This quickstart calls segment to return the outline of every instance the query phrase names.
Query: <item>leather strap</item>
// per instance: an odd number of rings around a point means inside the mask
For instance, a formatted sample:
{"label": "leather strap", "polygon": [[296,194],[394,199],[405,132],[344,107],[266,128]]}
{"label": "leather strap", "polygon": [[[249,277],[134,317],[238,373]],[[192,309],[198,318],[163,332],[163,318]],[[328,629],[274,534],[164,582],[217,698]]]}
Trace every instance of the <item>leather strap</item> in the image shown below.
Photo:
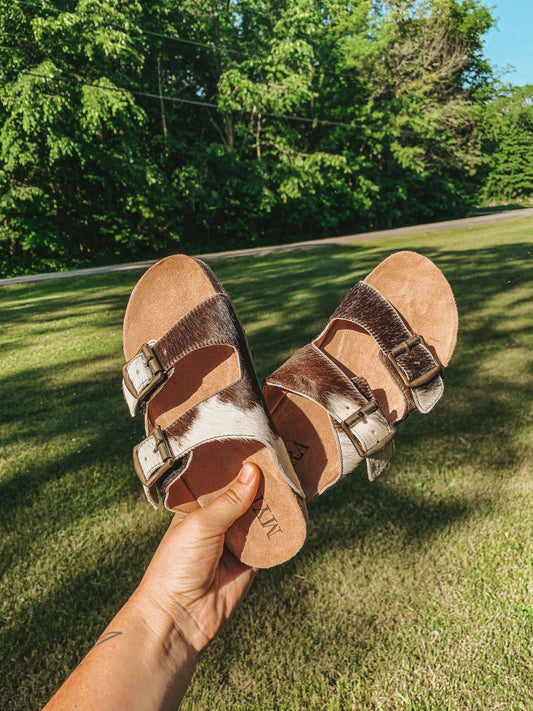
{"label": "leather strap", "polygon": [[282,442],[270,425],[259,390],[255,390],[248,377],[242,377],[238,381],[194,406],[163,430],[156,426],[150,433],[134,450],[134,463],[135,469],[145,489],[151,490],[151,500],[158,500],[153,486],[164,477],[165,490],[185,473],[191,461],[193,451],[199,446],[212,441],[234,439],[249,441],[258,441],[270,448],[280,471],[293,490],[301,496],[302,491]]}
{"label": "leather strap", "polygon": [[201,302],[177,322],[160,338],[142,346],[138,353],[123,367],[123,392],[131,415],[134,416],[138,405],[147,401],[160,387],[177,361],[194,350],[213,345],[230,345],[238,351],[244,349],[247,353],[247,347],[229,298],[225,293],[217,293]]}
{"label": "leather strap", "polygon": [[443,395],[444,386],[440,373],[442,367],[431,353],[424,340],[422,334],[415,334],[409,329],[396,310],[384,296],[371,285],[365,282],[358,282],[332,315],[328,328],[334,319],[343,319],[361,327],[373,337],[381,348],[380,359],[390,372],[395,382],[404,394],[411,410],[415,407],[422,413],[428,413]]}
{"label": "leather strap", "polygon": [[[376,400],[372,398],[369,387],[362,378],[349,379],[327,356],[313,344],[308,344],[299,350],[265,381],[267,385],[280,388],[309,399],[322,407],[328,413],[338,441],[341,477],[350,472],[345,465],[342,454],[349,445],[355,448],[357,455],[355,465],[366,458],[369,478],[373,479],[387,466],[393,453],[392,440],[396,430],[384,416]],[[353,465],[353,456],[349,461]]]}

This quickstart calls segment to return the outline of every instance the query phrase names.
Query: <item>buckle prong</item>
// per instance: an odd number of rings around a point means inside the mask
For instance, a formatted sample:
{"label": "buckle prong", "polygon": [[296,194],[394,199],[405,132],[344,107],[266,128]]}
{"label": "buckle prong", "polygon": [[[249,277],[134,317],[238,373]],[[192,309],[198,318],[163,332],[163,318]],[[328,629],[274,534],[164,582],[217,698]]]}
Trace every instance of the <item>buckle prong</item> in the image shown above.
{"label": "buckle prong", "polygon": [[437,364],[427,372],[415,378],[411,379],[404,371],[401,366],[397,361],[397,357],[403,354],[410,354],[411,350],[417,345],[421,345],[429,350],[425,341],[422,335],[413,335],[395,347],[386,354],[387,359],[401,379],[404,385],[409,388],[417,388],[427,383],[435,377],[442,369],[441,365]]}
{"label": "buckle prong", "polygon": [[149,477],[146,477],[140,461],[139,453],[139,449],[142,444],[134,447],[133,454],[134,469],[141,482],[145,487],[149,488],[165,474],[174,464],[174,457],[166,436],[159,425],[155,425],[150,435],[154,440],[155,446],[162,460],[162,464],[154,470]]}
{"label": "buckle prong", "polygon": [[377,400],[374,398],[367,403],[341,422],[341,426],[346,435],[348,436],[361,458],[366,458],[371,456],[385,447],[393,438],[396,432],[395,426],[389,423],[391,431],[384,436],[381,440],[374,445],[369,450],[364,450],[362,446],[353,433],[351,428],[359,422],[366,422],[368,416],[377,411],[386,419]]}
{"label": "buckle prong", "polygon": [[154,353],[152,347],[146,343],[142,345],[141,350],[146,360],[148,366],[152,372],[153,375],[156,376],[164,371],[162,367]]}
{"label": "buckle prong", "polygon": [[163,431],[159,425],[155,425],[152,431],[152,435],[155,440],[156,447],[164,463],[170,459],[174,459],[166,436]]}
{"label": "buckle prong", "polygon": [[152,378],[148,384],[138,392],[135,386],[132,382],[128,371],[129,365],[131,361],[125,364],[122,371],[124,382],[126,387],[136,400],[140,402],[146,399],[159,385],[165,379],[166,375],[164,370],[149,344],[144,343],[137,355],[141,352],[152,374]]}

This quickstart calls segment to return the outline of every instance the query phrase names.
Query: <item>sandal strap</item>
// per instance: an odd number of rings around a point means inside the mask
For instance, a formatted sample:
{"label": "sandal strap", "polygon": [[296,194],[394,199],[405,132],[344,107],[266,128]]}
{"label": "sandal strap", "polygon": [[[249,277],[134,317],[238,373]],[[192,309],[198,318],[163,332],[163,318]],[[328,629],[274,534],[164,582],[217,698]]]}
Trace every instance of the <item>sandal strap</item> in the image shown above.
{"label": "sandal strap", "polygon": [[314,344],[308,344],[291,356],[282,366],[266,379],[266,385],[276,387],[302,396],[318,404],[329,414],[333,429],[337,439],[340,463],[340,477],[347,474],[365,458],[369,477],[372,481],[388,465],[393,453],[392,440],[396,429],[386,418],[364,379],[358,377],[351,379]]}
{"label": "sandal strap", "polygon": [[228,295],[224,293],[217,293],[201,302],[178,321],[165,333],[159,339],[143,344],[138,352],[123,368],[123,392],[131,415],[134,416],[138,405],[144,405],[164,383],[176,362],[194,350],[213,345],[230,345],[239,352],[249,352]]}
{"label": "sandal strap", "polygon": [[200,402],[163,429],[156,425],[147,437],[134,448],[134,467],[151,502],[157,504],[157,486],[164,497],[171,484],[182,476],[190,464],[195,449],[203,444],[219,440],[235,439],[249,441],[258,441],[268,447],[273,455],[279,470],[293,490],[302,497],[302,490],[282,441],[271,425],[260,391],[245,373],[239,380]]}
{"label": "sandal strap", "polygon": [[390,372],[396,384],[402,391],[411,410],[415,407],[422,413],[428,413],[443,395],[444,385],[440,373],[442,366],[433,355],[425,342],[422,334],[415,334],[405,323],[391,303],[373,286],[365,282],[358,282],[332,315],[330,322],[338,319],[347,320],[361,327],[371,335],[381,348],[380,360]]}

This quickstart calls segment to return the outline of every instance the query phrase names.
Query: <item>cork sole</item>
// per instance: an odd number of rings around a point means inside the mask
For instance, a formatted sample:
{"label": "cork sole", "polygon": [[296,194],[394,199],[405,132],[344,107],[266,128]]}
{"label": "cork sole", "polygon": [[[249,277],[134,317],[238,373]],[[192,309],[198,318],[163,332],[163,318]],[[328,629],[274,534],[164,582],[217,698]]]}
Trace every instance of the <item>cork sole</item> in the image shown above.
{"label": "cork sole", "polygon": [[[241,561],[253,567],[266,568],[282,563],[295,555],[306,540],[307,518],[304,500],[298,497],[279,471],[270,449],[258,441],[216,440],[195,448],[189,467],[181,478],[169,487],[166,503],[168,509],[187,513],[200,506],[204,506],[223,492],[231,484],[245,461],[256,462],[262,473],[259,489],[251,509],[232,526],[226,535],[226,544]],[[199,303],[217,292],[213,275],[207,272],[200,262],[184,255],[174,255],[160,261],[146,272],[133,290],[126,310],[123,335],[125,359],[129,360],[137,353],[142,344],[158,338]],[[218,345],[198,349],[179,360],[164,387],[152,397],[147,406],[147,428],[149,432],[155,424],[164,428],[197,404],[238,380],[240,376],[238,356],[231,346]]]}
{"label": "cork sole", "polygon": [[[442,273],[430,260],[419,254],[411,252],[398,252],[387,258],[366,277],[365,281],[375,287],[395,308],[414,333],[423,335],[431,352],[443,366],[447,366],[453,353],[457,337],[458,323],[457,308],[451,287]],[[293,465],[308,500],[321,493],[339,478],[338,449],[328,416],[321,407],[300,396],[268,388],[265,395],[273,420],[290,453]],[[361,376],[366,379],[389,422],[397,422],[407,417],[407,406],[403,395],[378,357],[379,347],[373,338],[363,329],[347,321],[335,320],[315,344],[350,377]]]}

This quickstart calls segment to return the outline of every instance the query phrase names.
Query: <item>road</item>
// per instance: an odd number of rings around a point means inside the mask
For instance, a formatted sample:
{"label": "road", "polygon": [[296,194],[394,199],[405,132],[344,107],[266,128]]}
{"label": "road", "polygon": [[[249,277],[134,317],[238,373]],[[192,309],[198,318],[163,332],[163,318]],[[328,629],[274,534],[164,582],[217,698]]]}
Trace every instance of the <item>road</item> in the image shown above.
{"label": "road", "polygon": [[[436,231],[444,231],[496,223],[533,216],[533,207],[496,213],[490,213],[467,218],[404,227],[300,242],[274,246],[269,246],[195,255],[199,258],[209,262],[237,257],[250,256],[289,251],[296,249],[312,248],[327,245],[343,245],[361,242],[366,242],[389,237]],[[138,262],[128,264],[88,268],[72,271],[65,271],[0,279],[0,285],[35,282],[44,280],[136,269],[146,269],[157,260]]]}

